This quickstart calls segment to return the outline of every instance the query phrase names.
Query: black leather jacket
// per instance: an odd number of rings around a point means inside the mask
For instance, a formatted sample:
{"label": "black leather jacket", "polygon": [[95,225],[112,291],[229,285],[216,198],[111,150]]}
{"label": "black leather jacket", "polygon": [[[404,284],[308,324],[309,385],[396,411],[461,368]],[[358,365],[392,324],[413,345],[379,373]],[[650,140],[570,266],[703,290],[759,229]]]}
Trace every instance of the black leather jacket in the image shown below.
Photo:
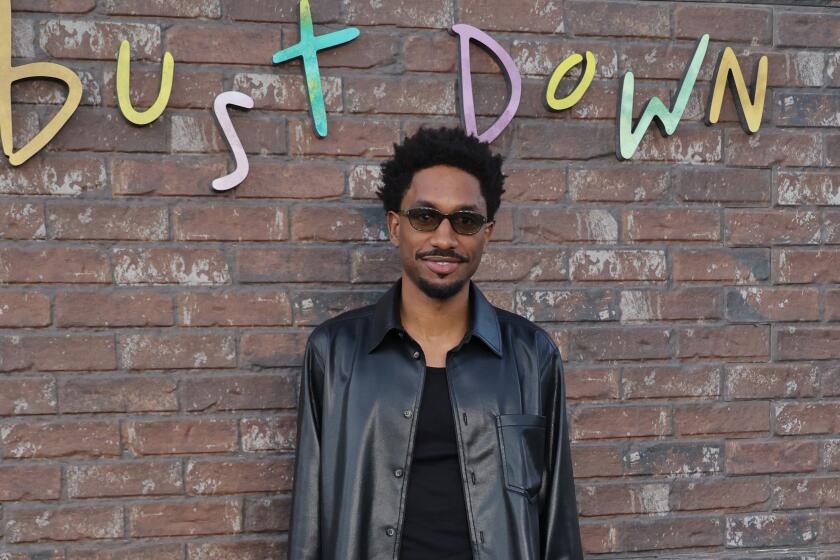
{"label": "black leather jacket", "polygon": [[[400,279],[375,304],[350,310],[322,323],[310,334],[305,350],[299,397],[296,455],[288,548],[288,560],[398,560],[413,445],[425,373],[424,351],[401,326],[399,315]],[[525,318],[493,306],[470,279],[470,328],[461,342],[447,353],[446,362],[474,560],[569,560],[582,558],[566,413],[563,368],[558,348],[546,332]]]}

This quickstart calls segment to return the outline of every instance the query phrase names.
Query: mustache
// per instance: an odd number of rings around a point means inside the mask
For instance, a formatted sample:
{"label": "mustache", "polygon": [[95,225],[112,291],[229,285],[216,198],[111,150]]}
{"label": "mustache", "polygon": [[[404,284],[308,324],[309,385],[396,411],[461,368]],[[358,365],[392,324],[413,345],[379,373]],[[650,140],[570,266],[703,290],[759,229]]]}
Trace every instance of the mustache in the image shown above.
{"label": "mustache", "polygon": [[467,258],[459,254],[452,251],[444,251],[435,250],[424,253],[418,253],[417,256],[418,259],[422,259],[428,257],[433,257],[452,258],[460,262],[466,262]]}

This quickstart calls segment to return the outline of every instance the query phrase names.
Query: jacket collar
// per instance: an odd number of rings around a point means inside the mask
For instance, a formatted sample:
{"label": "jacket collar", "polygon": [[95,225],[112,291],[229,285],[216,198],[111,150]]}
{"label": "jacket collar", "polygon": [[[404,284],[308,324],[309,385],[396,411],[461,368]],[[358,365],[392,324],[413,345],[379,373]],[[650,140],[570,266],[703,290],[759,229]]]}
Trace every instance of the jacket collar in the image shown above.
{"label": "jacket collar", "polygon": [[[462,343],[469,342],[474,335],[481,340],[494,352],[500,357],[502,356],[500,327],[496,311],[472,280],[469,280],[469,291],[470,325]],[[405,331],[400,320],[399,309],[402,281],[401,276],[380,298],[374,305],[373,322],[365,346],[368,353],[372,352],[382,341],[391,330]]]}

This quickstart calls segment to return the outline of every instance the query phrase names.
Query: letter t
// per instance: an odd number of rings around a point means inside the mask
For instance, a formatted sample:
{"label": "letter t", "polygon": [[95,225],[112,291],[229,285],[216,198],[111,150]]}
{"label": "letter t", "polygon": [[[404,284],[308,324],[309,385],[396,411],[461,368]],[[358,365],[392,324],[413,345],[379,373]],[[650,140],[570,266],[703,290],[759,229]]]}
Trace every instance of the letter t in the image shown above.
{"label": "letter t", "polygon": [[327,125],[325,105],[321,84],[319,67],[317,57],[317,51],[337,46],[355,39],[360,33],[358,29],[353,27],[318,36],[314,35],[313,25],[309,0],[300,0],[300,38],[297,44],[273,54],[273,63],[278,64],[297,57],[302,57],[310,105],[317,134],[322,137],[327,136]]}

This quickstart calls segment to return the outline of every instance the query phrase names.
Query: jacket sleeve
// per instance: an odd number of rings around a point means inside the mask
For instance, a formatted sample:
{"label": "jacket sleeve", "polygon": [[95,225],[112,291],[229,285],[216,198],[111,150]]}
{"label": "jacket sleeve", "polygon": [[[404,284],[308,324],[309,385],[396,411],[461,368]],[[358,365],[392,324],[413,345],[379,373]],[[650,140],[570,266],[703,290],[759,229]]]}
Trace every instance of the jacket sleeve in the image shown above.
{"label": "jacket sleeve", "polygon": [[306,345],[299,387],[297,418],[296,452],[288,541],[287,560],[321,560],[320,536],[320,493],[321,463],[320,459],[321,405],[321,394],[323,387],[323,363],[318,355],[310,335]]}
{"label": "jacket sleeve", "polygon": [[546,560],[579,560],[583,558],[576,500],[565,398],[565,382],[561,354],[552,341],[550,358],[545,363],[543,374],[548,376],[550,391],[550,407],[547,420],[546,476],[541,493],[542,508],[540,515],[541,559]]}

